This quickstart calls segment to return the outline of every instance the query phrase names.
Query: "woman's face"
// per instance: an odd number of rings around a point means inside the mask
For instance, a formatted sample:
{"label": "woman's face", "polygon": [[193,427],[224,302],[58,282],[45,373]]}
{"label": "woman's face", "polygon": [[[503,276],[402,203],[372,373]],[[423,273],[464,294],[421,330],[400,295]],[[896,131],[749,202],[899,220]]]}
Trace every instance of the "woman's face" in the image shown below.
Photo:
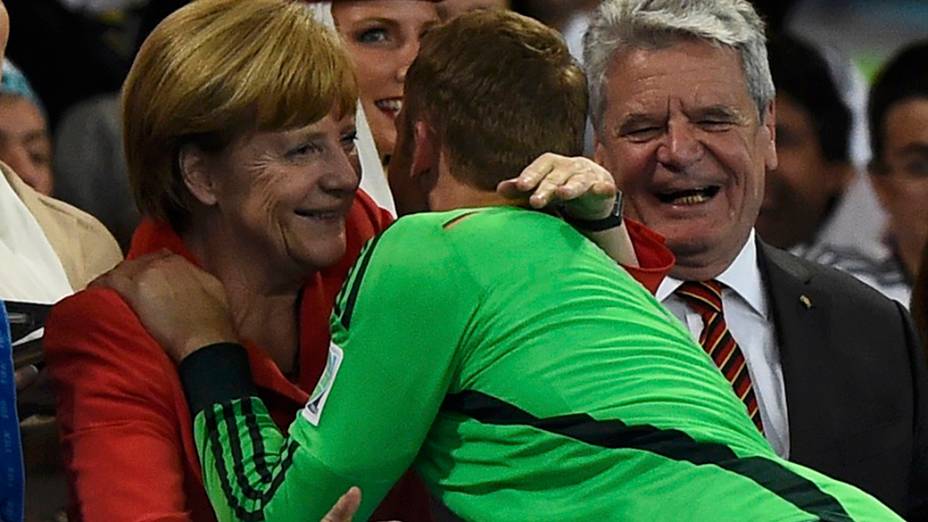
{"label": "woman's face", "polygon": [[356,133],[353,114],[339,119],[332,113],[314,124],[296,129],[268,132],[254,132],[235,141],[222,153],[207,160],[207,170],[213,185],[210,203],[218,210],[223,231],[228,233],[234,248],[255,253],[270,264],[281,277],[291,274],[302,276],[309,272],[330,266],[340,260],[345,251],[345,222],[360,180],[360,169],[355,148]]}
{"label": "woman's face", "polygon": [[336,0],[332,7],[333,16],[356,66],[362,104],[372,131],[375,142],[382,159],[386,161],[392,153],[396,138],[394,120],[402,105],[403,90],[406,71],[417,55],[421,36],[433,25],[439,21],[434,3],[423,0]]}

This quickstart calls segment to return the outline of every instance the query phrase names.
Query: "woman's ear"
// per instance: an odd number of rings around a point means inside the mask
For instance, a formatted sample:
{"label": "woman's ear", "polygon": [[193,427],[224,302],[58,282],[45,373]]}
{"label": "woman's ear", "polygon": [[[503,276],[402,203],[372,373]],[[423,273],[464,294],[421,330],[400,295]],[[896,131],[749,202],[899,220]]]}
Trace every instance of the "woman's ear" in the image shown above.
{"label": "woman's ear", "polygon": [[207,206],[211,206],[217,204],[217,195],[216,188],[210,167],[210,163],[208,155],[195,145],[188,144],[181,147],[178,156],[179,170],[186,187],[196,200]]}

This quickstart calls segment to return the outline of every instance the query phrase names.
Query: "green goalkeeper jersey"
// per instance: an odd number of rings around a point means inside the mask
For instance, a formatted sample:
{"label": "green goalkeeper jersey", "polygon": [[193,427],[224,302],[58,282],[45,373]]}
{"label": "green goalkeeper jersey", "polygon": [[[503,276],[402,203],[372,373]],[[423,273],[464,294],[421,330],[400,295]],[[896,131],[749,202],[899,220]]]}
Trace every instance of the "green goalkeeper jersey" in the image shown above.
{"label": "green goalkeeper jersey", "polygon": [[[505,207],[422,214],[403,218],[366,247],[339,296],[330,322],[332,339],[326,371],[285,438],[244,384],[248,374],[225,370],[223,391],[212,390],[203,397],[190,393],[206,489],[221,520],[317,521],[351,485],[361,486],[364,498],[358,519],[365,519],[403,472],[414,464],[436,496],[464,520],[733,520],[896,520],[892,512],[862,491],[775,456],[722,375],[685,329],[639,284],[594,245],[562,221],[542,213]],[[212,357],[234,366],[230,347],[219,347],[188,366],[209,367],[201,373],[224,371],[205,361]]]}

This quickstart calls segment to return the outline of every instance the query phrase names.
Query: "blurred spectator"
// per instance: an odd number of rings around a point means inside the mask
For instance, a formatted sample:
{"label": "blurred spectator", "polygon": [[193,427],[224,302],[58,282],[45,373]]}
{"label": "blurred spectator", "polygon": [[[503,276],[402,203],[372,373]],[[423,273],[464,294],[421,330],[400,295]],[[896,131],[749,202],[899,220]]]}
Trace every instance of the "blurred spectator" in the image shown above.
{"label": "blurred spectator", "polygon": [[[84,287],[97,276],[113,267],[121,258],[120,250],[114,239],[97,220],[75,208],[39,193],[27,185],[8,166],[0,164],[0,221],[3,225],[0,239],[0,299],[45,303],[51,303]],[[66,504],[66,488],[63,471],[57,458],[59,451],[54,417],[50,416],[53,402],[44,371],[38,378],[38,382],[20,396],[20,403],[36,406],[30,410],[41,414],[24,419],[21,429],[26,471],[29,476],[26,492],[26,521],[50,521]]]}
{"label": "blurred spectator", "polygon": [[777,168],[767,172],[763,205],[757,223],[757,229],[763,239],[777,248],[804,250],[818,241],[820,232],[827,228],[833,212],[854,173],[848,152],[851,114],[832,78],[828,64],[815,47],[792,35],[783,34],[770,40],[768,47],[769,62],[776,89],[776,141],[778,160]]}
{"label": "blurred spectator", "polygon": [[345,0],[332,3],[332,15],[355,65],[359,84],[361,103],[383,164],[387,163],[392,154],[396,139],[394,120],[402,107],[403,90],[406,72],[417,55],[422,34],[440,21],[434,2],[418,0]]}
{"label": "blurred spectator", "polygon": [[8,60],[3,60],[2,75],[0,82],[0,160],[6,163],[30,186],[44,195],[51,195],[53,187],[53,177],[51,163],[51,142],[42,105],[26,78],[16,66]]}
{"label": "blurred spectator", "polygon": [[65,201],[91,214],[101,221],[116,238],[123,251],[127,251],[132,234],[140,219],[139,213],[130,192],[122,141],[122,131],[119,116],[120,107],[118,93],[96,97],[76,105],[65,114],[57,130],[55,146],[56,196]]}
{"label": "blurred spectator", "polygon": [[871,91],[868,112],[873,157],[869,169],[871,182],[890,218],[883,237],[883,248],[874,252],[858,248],[828,246],[809,253],[816,261],[835,266],[850,273],[892,298],[908,305],[913,279],[917,274],[923,246],[928,239],[928,132],[928,68],[928,39],[907,47],[888,63],[878,77]]}
{"label": "blurred spectator", "polygon": [[874,185],[890,219],[887,239],[900,275],[909,280],[916,274],[923,246],[928,238],[928,66],[928,40],[923,40],[907,47],[892,59],[879,75],[871,91],[868,111],[873,155],[870,171]]}
{"label": "blurred spectator", "polygon": [[[96,220],[74,208],[37,192],[7,166],[0,163],[0,270],[0,299],[41,303],[52,303],[78,289],[117,263],[121,257],[115,241]],[[3,415],[4,430],[3,483],[1,518],[12,521],[17,520],[37,521],[52,520],[65,503],[66,493],[64,477],[56,458],[58,450],[54,417],[36,415],[24,420],[20,428],[16,430],[16,415]],[[50,391],[35,369],[27,366],[16,372],[17,387],[26,379],[37,383],[18,397],[22,403],[51,403]],[[30,99],[20,79],[4,67],[0,80],[5,91],[18,84],[18,98]],[[4,5],[0,0],[0,61],[3,57],[8,31],[8,22]],[[23,463],[18,457],[20,433],[24,450],[26,472],[29,476],[24,514],[21,483]],[[8,365],[9,352],[0,356],[0,364]],[[12,386],[12,380],[4,379],[4,386]],[[4,316],[0,328],[5,330],[6,320]],[[0,126],[9,124],[5,115]],[[11,368],[0,368],[6,376]],[[3,410],[11,412],[11,401]],[[12,394],[5,389],[4,397],[10,398]]]}

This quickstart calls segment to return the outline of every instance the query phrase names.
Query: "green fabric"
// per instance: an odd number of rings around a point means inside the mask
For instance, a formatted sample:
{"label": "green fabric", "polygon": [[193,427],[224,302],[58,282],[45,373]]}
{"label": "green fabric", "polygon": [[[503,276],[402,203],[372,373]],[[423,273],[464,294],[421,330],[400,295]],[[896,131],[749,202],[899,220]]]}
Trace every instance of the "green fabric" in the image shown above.
{"label": "green fabric", "polygon": [[361,486],[364,500],[357,520],[366,519],[398,477],[414,463],[435,494],[465,520],[835,520],[894,520],[890,511],[864,493],[776,457],[751,422],[732,388],[682,326],[642,287],[585,238],[557,218],[509,207],[416,215],[401,219],[364,251],[339,296],[331,323],[333,346],[327,371],[308,405],[291,426],[289,442],[280,435],[256,398],[216,406],[196,417],[196,434],[207,490],[221,520],[264,520],[318,520],[351,485]]}

